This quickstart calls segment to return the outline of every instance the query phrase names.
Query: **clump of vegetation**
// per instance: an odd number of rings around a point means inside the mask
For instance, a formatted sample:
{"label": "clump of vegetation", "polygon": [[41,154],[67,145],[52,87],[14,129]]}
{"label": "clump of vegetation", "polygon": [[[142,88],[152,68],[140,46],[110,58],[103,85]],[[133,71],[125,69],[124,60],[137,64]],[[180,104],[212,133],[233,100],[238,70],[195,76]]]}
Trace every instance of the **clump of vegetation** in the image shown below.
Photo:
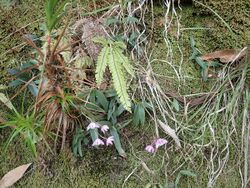
{"label": "clump of vegetation", "polygon": [[[249,179],[249,149],[248,142],[250,134],[249,119],[250,96],[249,91],[249,77],[250,73],[248,49],[240,41],[237,50],[233,45],[211,41],[205,44],[210,46],[204,47],[204,42],[218,35],[208,36],[223,25],[226,34],[231,36],[242,35],[231,23],[229,18],[203,2],[187,3],[188,7],[181,10],[179,6],[187,6],[176,1],[153,2],[145,1],[107,1],[103,4],[95,0],[88,5],[89,12],[82,12],[83,8],[79,1],[47,0],[45,4],[45,26],[39,37],[26,32],[23,38],[29,47],[25,47],[25,57],[19,66],[7,70],[11,79],[8,86],[1,86],[0,101],[5,108],[0,114],[0,139],[4,141],[5,151],[17,144],[15,140],[20,139],[22,145],[27,147],[34,159],[38,159],[37,165],[54,181],[52,169],[58,157],[65,156],[71,167],[58,167],[64,173],[73,173],[76,183],[66,183],[71,186],[79,183],[76,173],[84,168],[84,172],[90,170],[92,174],[102,177],[105,182],[103,186],[94,181],[100,177],[88,178],[95,186],[106,187],[106,184],[132,187],[140,183],[147,187],[180,187],[188,185],[202,187],[226,186],[227,182],[222,180],[223,176],[230,177],[228,168],[233,168],[236,181],[246,187]],[[218,18],[220,27],[213,28],[202,25],[182,25],[181,13],[187,11],[187,17],[195,16],[194,12],[203,10],[191,10],[198,5],[206,9]],[[241,30],[244,34],[247,22],[243,22]],[[120,158],[116,157],[111,151],[116,151]],[[23,95],[23,100],[19,102],[18,97]],[[194,23],[199,19],[193,19],[190,24]],[[80,163],[83,158],[85,167]],[[107,176],[107,171],[114,179]],[[69,148],[72,152],[66,152]]]}
{"label": "clump of vegetation", "polygon": [[[95,42],[101,42],[104,46],[103,50],[101,51],[97,62],[96,75],[97,85],[101,84],[103,75],[107,64],[112,72],[114,87],[117,92],[118,99],[114,100],[110,98],[106,98],[102,92],[97,90],[94,93],[93,88],[89,87],[84,91],[78,92],[78,88],[73,86],[72,83],[78,80],[72,80],[68,65],[69,65],[65,58],[65,53],[70,49],[68,44],[64,46],[60,44],[64,37],[69,21],[68,20],[60,35],[54,36],[53,31],[65,12],[64,11],[67,5],[65,0],[63,4],[58,5],[59,1],[52,1],[48,0],[46,6],[47,32],[45,36],[45,41],[42,47],[37,46],[31,38],[25,37],[26,42],[36,50],[35,54],[35,58],[31,60],[19,69],[12,69],[11,72],[18,78],[9,85],[12,86],[20,86],[20,84],[25,83],[22,87],[23,91],[27,86],[35,98],[35,103],[31,105],[29,110],[33,111],[32,120],[28,120],[31,124],[28,128],[34,132],[37,128],[32,126],[39,122],[43,122],[41,126],[43,138],[48,138],[51,132],[55,132],[55,150],[58,151],[56,146],[60,141],[63,150],[66,140],[70,138],[69,130],[75,131],[77,126],[86,129],[84,125],[88,119],[91,122],[98,120],[95,116],[99,113],[103,113],[109,116],[105,119],[112,122],[112,126],[116,125],[117,117],[122,114],[125,109],[131,112],[131,104],[127,90],[126,77],[122,74],[125,69],[133,76],[133,70],[128,58],[122,52],[126,46],[121,42],[107,42],[103,39],[95,39]],[[110,144],[114,141],[116,148],[122,156],[125,152],[122,150],[117,129],[114,127],[110,129],[112,136]],[[95,129],[90,129],[90,133],[93,143],[98,142],[98,134]],[[32,151],[36,154],[35,144],[38,142],[31,139],[29,141]],[[5,127],[15,120],[3,121],[3,126]],[[25,117],[19,114],[15,109],[18,119],[24,119],[26,123]],[[11,133],[11,140],[16,136],[16,132]],[[117,110],[113,109],[116,103],[120,104]],[[16,120],[16,124],[23,121]],[[26,131],[22,127],[20,132]],[[102,106],[96,109],[100,103]],[[111,95],[115,97],[116,93]],[[20,70],[22,74],[18,74]],[[31,135],[31,138],[35,137]]]}

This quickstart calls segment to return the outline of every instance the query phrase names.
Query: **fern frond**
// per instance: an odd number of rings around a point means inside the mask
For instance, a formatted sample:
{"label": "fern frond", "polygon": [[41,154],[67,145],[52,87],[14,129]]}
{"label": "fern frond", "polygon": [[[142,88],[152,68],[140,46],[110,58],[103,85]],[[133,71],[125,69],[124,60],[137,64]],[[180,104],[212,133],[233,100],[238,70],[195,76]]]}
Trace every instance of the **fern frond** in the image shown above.
{"label": "fern frond", "polygon": [[93,42],[101,44],[104,46],[106,46],[106,45],[110,44],[111,40],[108,40],[102,37],[94,37],[92,40]]}
{"label": "fern frond", "polygon": [[124,108],[130,112],[131,112],[131,104],[129,96],[127,92],[127,89],[125,77],[123,73],[123,66],[119,63],[116,62],[116,56],[112,48],[110,50],[110,59],[108,63],[112,75],[114,87],[116,91],[121,103],[124,107]]}
{"label": "fern frond", "polygon": [[126,49],[126,47],[125,43],[121,41],[116,41],[118,42],[114,42],[114,46],[118,47],[124,50]]}
{"label": "fern frond", "polygon": [[120,63],[131,76],[134,77],[134,72],[133,67],[130,62],[128,58],[128,57],[125,56],[120,48],[114,48],[114,53],[117,63]]}
{"label": "fern frond", "polygon": [[103,79],[103,75],[106,67],[108,66],[111,72],[114,87],[122,105],[127,111],[131,112],[131,104],[130,99],[128,94],[128,90],[126,82],[126,77],[124,74],[124,68],[130,75],[134,76],[133,68],[129,60],[123,53],[124,49],[126,49],[126,45],[122,42],[114,42],[114,41],[98,37],[97,37],[92,40],[95,42],[101,44],[104,46],[98,57],[96,71],[96,76],[95,74],[97,85],[100,85]]}
{"label": "fern frond", "polygon": [[109,52],[110,50],[108,46],[106,45],[102,50],[99,55],[98,57],[96,70],[95,73],[95,74],[97,85],[100,85],[103,79],[103,75],[105,70],[107,66],[107,62],[109,61],[110,52]]}

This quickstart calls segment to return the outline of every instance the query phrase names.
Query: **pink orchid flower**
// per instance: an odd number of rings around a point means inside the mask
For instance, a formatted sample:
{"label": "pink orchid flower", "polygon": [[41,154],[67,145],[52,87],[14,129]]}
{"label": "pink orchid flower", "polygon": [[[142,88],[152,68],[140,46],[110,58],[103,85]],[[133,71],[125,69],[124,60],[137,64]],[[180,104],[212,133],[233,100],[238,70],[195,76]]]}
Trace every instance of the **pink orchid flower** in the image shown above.
{"label": "pink orchid flower", "polygon": [[97,123],[93,122],[91,122],[87,127],[87,131],[91,129],[95,129],[100,127]]}
{"label": "pink orchid flower", "polygon": [[159,147],[164,145],[167,144],[168,141],[165,139],[160,138],[156,140],[154,144],[155,144],[155,148],[158,149]]}
{"label": "pink orchid flower", "polygon": [[104,133],[106,133],[109,129],[110,128],[106,125],[104,125],[101,127],[101,131]]}
{"label": "pink orchid flower", "polygon": [[105,145],[103,141],[101,139],[97,138],[93,143],[92,146],[94,146]]}
{"label": "pink orchid flower", "polygon": [[155,148],[151,145],[149,145],[145,147],[145,150],[150,153],[154,153],[155,152]]}
{"label": "pink orchid flower", "polygon": [[106,142],[106,146],[113,145],[114,138],[112,137],[114,136],[111,136],[107,138]]}
{"label": "pink orchid flower", "polygon": [[168,141],[167,140],[162,138],[160,138],[156,139],[151,145],[146,146],[145,150],[150,153],[155,153],[159,147],[160,147],[168,143]]}

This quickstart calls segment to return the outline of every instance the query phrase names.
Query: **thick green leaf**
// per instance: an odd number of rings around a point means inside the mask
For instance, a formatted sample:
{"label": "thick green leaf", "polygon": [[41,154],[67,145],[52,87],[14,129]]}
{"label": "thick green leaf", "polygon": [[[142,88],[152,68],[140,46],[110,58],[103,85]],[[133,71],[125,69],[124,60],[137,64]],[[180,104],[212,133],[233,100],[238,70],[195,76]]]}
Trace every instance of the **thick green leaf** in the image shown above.
{"label": "thick green leaf", "polygon": [[203,69],[207,69],[207,63],[200,58],[201,57],[196,57],[195,60],[201,67]]}
{"label": "thick green leaf", "polygon": [[126,154],[121,145],[121,144],[120,140],[119,135],[116,128],[115,127],[111,127],[110,129],[110,133],[113,137],[114,139],[114,143],[115,147],[118,152],[120,156],[125,157],[126,157]]}
{"label": "thick green leaf", "polygon": [[138,124],[144,125],[145,121],[145,108],[143,103],[138,103],[140,104],[136,104],[134,105],[133,116],[133,124],[137,126],[138,125],[140,125]]}
{"label": "thick green leaf", "polygon": [[139,23],[139,21],[136,17],[128,16],[129,17],[125,18],[125,23],[131,24],[135,23]]}
{"label": "thick green leaf", "polygon": [[26,82],[24,82],[24,81],[20,79],[18,79],[11,81],[9,84],[10,87],[15,87],[20,85]]}
{"label": "thick green leaf", "polygon": [[89,100],[90,102],[95,104],[96,102],[96,90],[95,89],[91,91],[89,96]]}
{"label": "thick green leaf", "polygon": [[85,106],[85,108],[94,112],[106,113],[105,112],[107,111],[103,111],[105,110],[93,103],[86,103]]}
{"label": "thick green leaf", "polygon": [[108,125],[109,127],[112,126],[111,122],[107,121],[99,121],[98,123],[102,125]]}
{"label": "thick green leaf", "polygon": [[120,21],[116,18],[114,17],[110,17],[112,18],[108,18],[106,21],[106,25],[108,26],[113,25],[120,23]]}
{"label": "thick green leaf", "polygon": [[79,140],[78,143],[78,152],[80,157],[83,157],[82,146],[82,140]]}
{"label": "thick green leaf", "polygon": [[96,129],[91,129],[89,130],[92,141],[93,143],[98,137],[98,130]]}
{"label": "thick green leaf", "polygon": [[101,104],[101,105],[105,111],[108,111],[109,103],[107,99],[103,93],[101,91],[97,90],[96,89],[96,94],[97,102]]}
{"label": "thick green leaf", "polygon": [[20,68],[21,70],[26,69],[32,66],[35,66],[33,65],[37,63],[37,61],[35,60],[30,60],[20,66]]}
{"label": "thick green leaf", "polygon": [[190,36],[190,41],[191,47],[194,51],[195,47],[195,43],[196,44],[194,39],[193,36]]}
{"label": "thick green leaf", "polygon": [[113,115],[113,114],[115,111],[115,101],[116,100],[112,99],[109,104],[109,107],[107,116],[107,120],[110,120]]}
{"label": "thick green leaf", "polygon": [[136,44],[136,39],[138,38],[139,34],[138,32],[132,32],[130,36],[129,37],[128,42],[133,46],[137,45]]}
{"label": "thick green leaf", "polygon": [[208,79],[208,68],[204,69],[201,70],[201,76],[202,74],[203,81],[207,81]]}
{"label": "thick green leaf", "polygon": [[72,149],[75,156],[78,156],[78,153],[80,157],[83,157],[83,154],[82,143],[84,143],[85,138],[83,132],[83,130],[79,128],[77,128],[76,132],[73,138],[72,145]]}
{"label": "thick green leaf", "polygon": [[116,117],[120,116],[125,110],[122,104],[120,105],[119,106],[116,110],[115,113]]}
{"label": "thick green leaf", "polygon": [[20,71],[20,70],[13,68],[14,69],[9,69],[7,70],[10,75],[15,75],[19,73]]}
{"label": "thick green leaf", "polygon": [[38,94],[38,86],[32,81],[28,86],[29,91],[31,92],[33,96],[37,96]]}
{"label": "thick green leaf", "polygon": [[140,104],[138,106],[138,114],[140,121],[141,125],[144,125],[145,121],[145,111],[144,107]]}
{"label": "thick green leaf", "polygon": [[198,176],[196,174],[190,171],[186,170],[181,170],[178,174],[176,180],[175,179],[175,183],[174,187],[177,188],[178,188],[178,185],[182,176],[186,176],[195,178]]}
{"label": "thick green leaf", "polygon": [[172,104],[175,110],[178,112],[180,111],[180,106],[178,101],[174,98]]}
{"label": "thick green leaf", "polygon": [[190,58],[191,60],[195,60],[195,59],[199,54],[200,56],[200,53],[195,46],[195,44],[196,44],[194,39],[191,35],[190,37],[190,41],[192,50],[193,51],[191,57]]}
{"label": "thick green leaf", "polygon": [[133,113],[133,124],[136,126],[138,126],[140,122],[139,112],[138,105],[135,105]]}
{"label": "thick green leaf", "polygon": [[106,90],[105,92],[105,96],[108,98],[114,97],[118,95],[117,94],[115,90],[111,89],[110,90]]}

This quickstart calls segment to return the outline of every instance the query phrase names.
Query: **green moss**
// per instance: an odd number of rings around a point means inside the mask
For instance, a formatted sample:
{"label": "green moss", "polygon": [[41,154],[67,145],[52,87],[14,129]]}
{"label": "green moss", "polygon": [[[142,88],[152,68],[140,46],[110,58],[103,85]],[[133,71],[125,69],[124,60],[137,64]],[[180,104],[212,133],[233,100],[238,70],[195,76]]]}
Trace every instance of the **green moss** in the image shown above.
{"label": "green moss", "polygon": [[[249,31],[249,16],[245,15],[250,9],[246,10],[247,6],[245,1],[239,1],[233,5],[231,0],[227,5],[224,0],[220,6],[220,1],[212,0],[214,1],[205,1],[205,4],[211,6],[220,14],[225,21],[229,23],[232,28],[236,27],[229,20],[229,16],[232,16],[229,10],[236,6],[237,14],[233,15],[234,21],[240,31],[234,29],[232,34],[229,29],[224,25],[222,21],[209,10],[196,4],[182,7],[182,10],[177,10],[177,13],[181,18],[180,22],[181,26],[181,34],[178,40],[176,38],[176,25],[175,18],[168,36],[172,49],[173,57],[172,61],[166,57],[168,49],[163,37],[164,29],[163,25],[164,9],[160,6],[154,6],[155,23],[153,36],[154,40],[152,56],[153,59],[159,59],[171,62],[173,67],[177,69],[185,81],[180,83],[175,75],[172,67],[165,62],[155,61],[152,64],[154,72],[158,75],[158,80],[162,86],[167,91],[178,91],[182,94],[186,94],[209,91],[215,80],[211,79],[207,82],[203,82],[201,76],[201,71],[199,65],[189,59],[192,53],[190,45],[190,35],[195,39],[197,48],[201,51],[202,54],[206,54],[217,50],[233,48],[239,49],[245,47],[250,39],[248,29]],[[243,7],[242,11],[238,11],[240,6]],[[182,67],[178,70],[180,63],[182,63]]]}
{"label": "green moss", "polygon": [[[225,45],[228,45],[228,47],[242,47],[247,45],[247,41],[243,33],[250,29],[250,11],[249,2],[242,0],[238,1],[230,0],[200,0],[199,2],[203,3],[206,6],[203,6],[197,3],[194,3],[195,9],[194,13],[202,17],[208,17],[213,18],[210,22],[218,28],[216,34],[208,33],[208,34],[213,36],[213,40],[218,43]],[[220,15],[220,16],[232,29],[234,33],[234,40],[230,35],[224,25],[221,21],[209,8],[210,8],[215,12]]]}
{"label": "green moss", "polygon": [[19,63],[27,57],[28,50],[24,46],[24,40],[22,40],[22,36],[26,34],[40,34],[39,28],[39,24],[43,22],[42,18],[44,14],[43,12],[44,0],[35,1],[31,0],[28,0],[17,5],[9,7],[2,7],[0,13],[0,56],[1,60],[0,65],[0,83],[5,83],[7,78],[7,69]]}
{"label": "green moss", "polygon": [[[100,188],[111,187],[121,187],[124,181],[134,168],[139,168],[135,172],[128,180],[125,185],[125,187],[144,187],[151,179],[150,173],[148,175],[142,167],[141,169],[140,162],[129,152],[127,159],[123,159],[118,156],[114,148],[111,148],[107,150],[88,149],[83,158],[75,158],[70,150],[65,150],[58,156],[54,157],[53,155],[46,153],[46,156],[40,156],[46,158],[46,163],[40,161],[44,161],[42,157],[39,161],[34,160],[27,149],[19,142],[15,142],[9,149],[7,154],[0,152],[0,163],[1,167],[0,172],[0,177],[1,177],[10,170],[20,165],[33,162],[33,167],[14,187],[85,187],[96,187]],[[150,166],[151,167],[155,168],[159,165],[158,161],[160,158],[155,158]],[[164,173],[163,175],[154,180],[160,181],[164,177]],[[146,157],[150,157],[150,153],[144,156]],[[0,147],[1,151],[4,146],[2,144]],[[137,176],[140,175],[140,178]],[[3,144],[2,140],[0,140]]]}
{"label": "green moss", "polygon": [[[38,161],[34,160],[27,149],[18,141],[10,147],[7,154],[0,152],[0,177],[10,170],[20,165],[31,162],[35,162],[33,168],[14,187],[81,187],[85,188],[90,187],[94,187],[103,188],[108,187],[112,188],[120,187],[124,184],[126,188],[136,188],[145,187],[148,183],[155,184],[159,183],[163,184],[167,181],[169,183],[174,182],[180,170],[189,170],[197,174],[197,179],[185,177],[181,178],[179,186],[184,188],[189,187],[206,187],[209,172],[207,168],[209,162],[204,160],[204,154],[209,158],[212,148],[208,148],[198,154],[191,148],[182,149],[181,151],[168,148],[165,150],[160,148],[155,156],[144,151],[144,146],[150,143],[153,139],[151,134],[155,126],[147,124],[143,127],[130,127],[126,130],[126,134],[129,138],[129,142],[124,138],[122,142],[128,155],[126,159],[123,159],[118,156],[114,148],[102,149],[93,149],[89,148],[85,150],[83,158],[75,158],[70,150],[66,149],[57,156],[46,153],[41,153],[41,159]],[[239,176],[237,166],[235,166],[235,160],[238,154],[230,155],[230,160],[219,179],[215,187],[227,187],[240,185],[241,180]],[[141,164],[143,161],[151,171],[154,171],[154,174],[149,173]],[[0,137],[0,148],[2,152],[4,137]],[[187,142],[191,143],[192,138],[191,136]],[[165,138],[165,133],[160,136]],[[178,169],[181,163],[182,167]],[[171,147],[169,143],[167,147]],[[40,162],[44,160],[47,162]]]}
{"label": "green moss", "polygon": [[[204,54],[211,52],[218,48],[228,48],[228,46],[218,47],[222,45],[215,43],[212,35],[206,34],[209,32],[213,32],[215,35],[217,31],[214,29],[208,30],[199,28],[205,28],[207,27],[206,23],[212,20],[210,16],[205,18],[197,16],[194,16],[194,10],[192,6],[184,7],[180,12],[180,9],[177,13],[181,18],[180,22],[182,30],[179,39],[176,38],[176,25],[174,21],[168,36],[168,38],[172,49],[172,59],[167,58],[168,48],[163,38],[164,32],[164,28],[162,24],[162,18],[164,18],[164,8],[156,6],[154,11],[155,17],[155,27],[153,35],[154,39],[154,43],[152,48],[152,59],[156,59],[152,63],[153,70],[156,74],[157,79],[162,87],[166,92],[173,91],[178,91],[182,94],[186,94],[209,91],[213,81],[211,78],[208,82],[203,82],[201,76],[201,70],[198,64],[189,59],[192,53],[190,45],[190,36],[193,36],[196,42],[197,48]],[[180,83],[173,69],[174,67],[178,73],[183,78]],[[181,68],[178,67],[181,65]],[[162,60],[166,62],[160,61]]]}

